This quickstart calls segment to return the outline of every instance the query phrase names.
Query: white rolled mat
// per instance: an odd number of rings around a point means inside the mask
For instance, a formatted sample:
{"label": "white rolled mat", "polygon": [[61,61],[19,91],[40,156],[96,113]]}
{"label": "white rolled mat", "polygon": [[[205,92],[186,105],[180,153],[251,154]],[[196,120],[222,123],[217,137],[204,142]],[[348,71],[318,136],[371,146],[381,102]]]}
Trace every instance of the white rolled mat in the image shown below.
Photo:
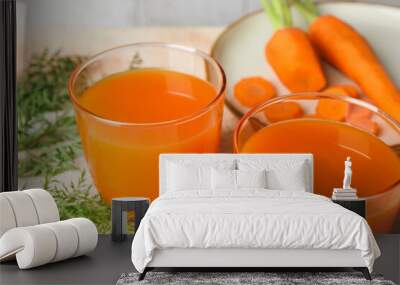
{"label": "white rolled mat", "polygon": [[51,262],[55,255],[57,246],[56,238],[52,230],[41,225],[35,225],[37,226],[21,227],[15,228],[8,231],[0,238],[0,260],[3,258],[8,256],[8,260],[11,254],[16,254],[17,263],[20,269],[26,269],[42,265]]}
{"label": "white rolled mat", "polygon": [[16,222],[13,210],[8,200],[0,195],[0,237],[8,230],[17,227]]}
{"label": "white rolled mat", "polygon": [[56,204],[53,198],[50,193],[42,189],[29,189],[22,192],[29,195],[33,202],[39,219],[39,224],[55,222],[60,220],[59,216],[59,212]]}
{"label": "white rolled mat", "polygon": [[20,227],[9,230],[0,238],[0,261],[9,259],[14,255],[16,255],[17,262],[20,269],[26,269],[42,265],[47,263],[54,262],[85,254],[96,248],[98,238],[96,226],[90,220],[83,218],[74,218],[74,219],[26,227]]}
{"label": "white rolled mat", "polygon": [[8,200],[15,216],[16,224],[17,227],[22,227],[35,225],[39,223],[38,216],[34,205],[32,200],[30,196],[22,191],[14,191],[10,192],[6,192],[0,193],[0,195]]}
{"label": "white rolled mat", "polygon": [[62,222],[57,222],[45,224],[42,226],[47,227],[53,231],[56,237],[57,246],[55,255],[52,262],[55,262],[73,257],[78,249],[78,234],[71,224],[64,222],[66,221],[60,221]]}
{"label": "white rolled mat", "polygon": [[77,230],[79,242],[78,248],[74,256],[74,257],[85,254],[95,249],[97,245],[98,238],[98,234],[97,229],[93,222],[85,218],[75,218],[63,221],[70,224]]}

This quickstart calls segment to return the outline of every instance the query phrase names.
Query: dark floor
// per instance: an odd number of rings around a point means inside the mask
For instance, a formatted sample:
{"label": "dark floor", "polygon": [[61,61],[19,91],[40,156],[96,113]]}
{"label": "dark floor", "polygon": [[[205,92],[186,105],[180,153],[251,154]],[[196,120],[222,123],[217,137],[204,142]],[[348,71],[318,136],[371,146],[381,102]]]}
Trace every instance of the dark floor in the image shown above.
{"label": "dark floor", "polygon": [[131,238],[123,242],[117,243],[112,242],[110,236],[100,235],[98,245],[95,251],[91,253],[87,256],[83,256],[27,270],[19,270],[17,266],[16,262],[0,263],[0,285],[29,284],[115,284],[122,273],[126,272],[130,272],[134,270],[130,257],[131,247]]}
{"label": "dark floor", "polygon": [[[96,250],[87,256],[84,256],[28,270],[19,270],[15,262],[12,262],[0,264],[0,285],[29,284],[115,284],[121,274],[125,272],[135,271],[130,259],[130,255],[131,237],[124,242],[118,243],[111,242],[110,236],[100,236],[98,245]],[[393,281],[398,284],[400,280],[400,235],[377,235],[376,239],[382,252],[382,256],[375,262],[374,272],[383,274],[385,278]]]}

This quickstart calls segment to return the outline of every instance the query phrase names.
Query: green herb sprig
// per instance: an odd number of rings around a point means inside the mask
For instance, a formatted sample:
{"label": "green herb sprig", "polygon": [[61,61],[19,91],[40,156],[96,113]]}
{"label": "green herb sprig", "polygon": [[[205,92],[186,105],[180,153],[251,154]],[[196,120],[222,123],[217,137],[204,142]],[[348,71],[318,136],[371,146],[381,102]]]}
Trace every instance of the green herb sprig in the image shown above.
{"label": "green herb sprig", "polygon": [[77,182],[71,182],[68,185],[55,179],[45,179],[44,188],[49,191],[57,203],[61,219],[67,219],[75,217],[85,217],[91,220],[96,224],[97,228],[100,233],[109,233],[111,230],[111,213],[110,206],[101,200],[100,196],[93,193],[92,185],[87,183],[86,173],[83,169]]}
{"label": "green herb sprig", "polygon": [[46,50],[41,54],[34,56],[26,71],[17,84],[17,115],[18,121],[19,177],[34,176],[44,176],[43,188],[50,192],[58,205],[61,219],[67,219],[77,217],[85,217],[91,219],[96,225],[99,233],[110,233],[110,207],[92,190],[92,186],[87,183],[85,170],[80,170],[79,181],[66,184],[61,182],[54,177],[67,170],[79,170],[75,162],[76,158],[82,153],[80,141],[71,104],[68,97],[67,88],[67,82],[71,72],[85,57],[62,56],[59,52],[51,53]]}
{"label": "green herb sprig", "polygon": [[[73,161],[79,154],[77,143],[79,145],[78,134],[66,86],[71,72],[85,58],[76,56],[61,56],[59,52],[51,53],[47,49],[43,53],[33,56],[31,62],[17,85],[17,98],[18,140],[19,151],[26,153],[19,158],[19,176],[44,175],[52,176],[73,168]],[[64,146],[67,141],[72,141],[71,146]]]}

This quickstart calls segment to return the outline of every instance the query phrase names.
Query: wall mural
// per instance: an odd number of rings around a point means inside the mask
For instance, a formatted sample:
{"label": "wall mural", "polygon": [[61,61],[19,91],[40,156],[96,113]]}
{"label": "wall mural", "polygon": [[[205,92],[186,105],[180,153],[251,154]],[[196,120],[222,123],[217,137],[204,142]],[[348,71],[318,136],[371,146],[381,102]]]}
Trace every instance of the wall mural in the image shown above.
{"label": "wall mural", "polygon": [[[310,74],[290,74],[294,69],[282,65],[274,59],[284,58],[283,48],[273,48],[276,33],[272,21],[267,21],[263,12],[242,19],[217,36],[217,40],[204,36],[208,46],[214,45],[210,55],[220,62],[228,78],[227,91],[224,99],[227,106],[222,117],[223,103],[216,91],[221,80],[213,65],[205,60],[188,60],[180,53],[162,50],[152,51],[136,48],[113,54],[120,60],[105,56],[92,61],[76,74],[68,91],[68,82],[74,69],[89,59],[86,57],[109,47],[104,38],[123,38],[125,43],[127,33],[98,30],[92,35],[98,41],[90,46],[82,36],[86,50],[82,52],[73,44],[58,51],[54,47],[62,44],[64,40],[55,30],[37,37],[24,37],[31,41],[33,54],[20,70],[17,87],[18,153],[19,189],[41,187],[51,192],[57,202],[62,220],[82,215],[95,222],[101,234],[110,232],[110,202],[112,197],[129,196],[143,196],[155,199],[158,194],[157,157],[159,153],[198,152],[217,152],[222,128],[219,124],[223,117],[222,138],[230,146],[219,151],[245,153],[313,153],[315,165],[314,193],[331,197],[334,187],[342,187],[344,162],[348,156],[352,159],[352,186],[358,190],[358,196],[366,199],[366,218],[376,233],[400,233],[400,127],[387,114],[398,120],[398,101],[389,96],[376,96],[398,91],[399,77],[394,76],[393,80],[382,70],[383,79],[387,84],[375,84],[388,89],[374,93],[368,86],[369,80],[353,78],[351,73],[352,63],[348,66],[338,58],[318,58],[309,42],[307,46],[311,49],[308,61],[301,62],[295,58],[285,62],[308,65],[312,61],[314,68]],[[378,36],[369,34],[369,22],[354,23],[361,35],[368,35],[368,40],[376,47],[376,53],[390,75],[399,68],[395,65],[398,52],[389,45],[381,45],[383,41]],[[173,121],[202,111],[214,96],[219,102],[191,123],[180,124]],[[318,78],[309,94],[288,99],[281,95],[303,91],[305,82],[314,75]],[[336,55],[335,45],[315,42],[327,50],[326,54]],[[177,97],[162,97],[171,93],[189,94],[189,102]],[[48,49],[39,48],[40,40],[49,46],[53,37],[58,40]],[[146,39],[147,33],[136,31],[134,39]],[[116,100],[113,92],[107,92],[116,89],[126,92]],[[185,74],[160,69],[169,65]],[[195,41],[203,39],[195,33],[188,37]],[[137,69],[162,66],[150,72]],[[247,96],[251,90],[256,90],[259,96]],[[307,31],[303,24],[294,19],[295,24]],[[242,25],[248,40],[242,41]],[[19,59],[27,55],[27,51],[18,53]],[[65,33],[65,39],[71,40],[74,35]],[[141,126],[154,123],[150,130]],[[158,122],[172,121],[166,127]],[[173,82],[167,86],[162,85],[163,81]],[[231,140],[236,125],[235,141]],[[311,91],[325,91],[322,95]],[[97,94],[102,94],[102,100],[98,100]],[[262,103],[274,99],[269,105]],[[293,43],[282,42],[288,47]],[[242,53],[252,55],[243,58]],[[381,113],[376,106],[385,111]]]}

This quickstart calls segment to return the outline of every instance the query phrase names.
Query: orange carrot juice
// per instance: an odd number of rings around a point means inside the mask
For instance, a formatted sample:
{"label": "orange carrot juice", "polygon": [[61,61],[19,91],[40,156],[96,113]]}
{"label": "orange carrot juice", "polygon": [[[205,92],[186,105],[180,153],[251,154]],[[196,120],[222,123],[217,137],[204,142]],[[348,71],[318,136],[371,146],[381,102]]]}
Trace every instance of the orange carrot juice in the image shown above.
{"label": "orange carrot juice", "polygon": [[358,196],[367,198],[367,218],[372,228],[378,232],[389,232],[399,209],[400,190],[394,186],[400,182],[400,159],[390,147],[373,135],[343,123],[333,121],[314,119],[296,119],[275,123],[261,129],[254,133],[246,140],[238,151],[246,153],[314,153],[314,192],[330,197],[334,187],[341,187],[343,178],[344,162],[347,156],[351,156],[353,163],[353,175],[352,186],[358,189]]}
{"label": "orange carrot juice", "polygon": [[109,202],[113,197],[130,196],[144,196],[153,199],[158,196],[158,157],[160,153],[192,152],[197,153],[218,151],[220,129],[223,107],[223,96],[217,96],[217,91],[215,87],[199,78],[188,74],[160,69],[143,69],[118,73],[104,78],[87,88],[78,99],[80,108],[76,108],[78,124],[85,154],[95,184],[103,199]]}

